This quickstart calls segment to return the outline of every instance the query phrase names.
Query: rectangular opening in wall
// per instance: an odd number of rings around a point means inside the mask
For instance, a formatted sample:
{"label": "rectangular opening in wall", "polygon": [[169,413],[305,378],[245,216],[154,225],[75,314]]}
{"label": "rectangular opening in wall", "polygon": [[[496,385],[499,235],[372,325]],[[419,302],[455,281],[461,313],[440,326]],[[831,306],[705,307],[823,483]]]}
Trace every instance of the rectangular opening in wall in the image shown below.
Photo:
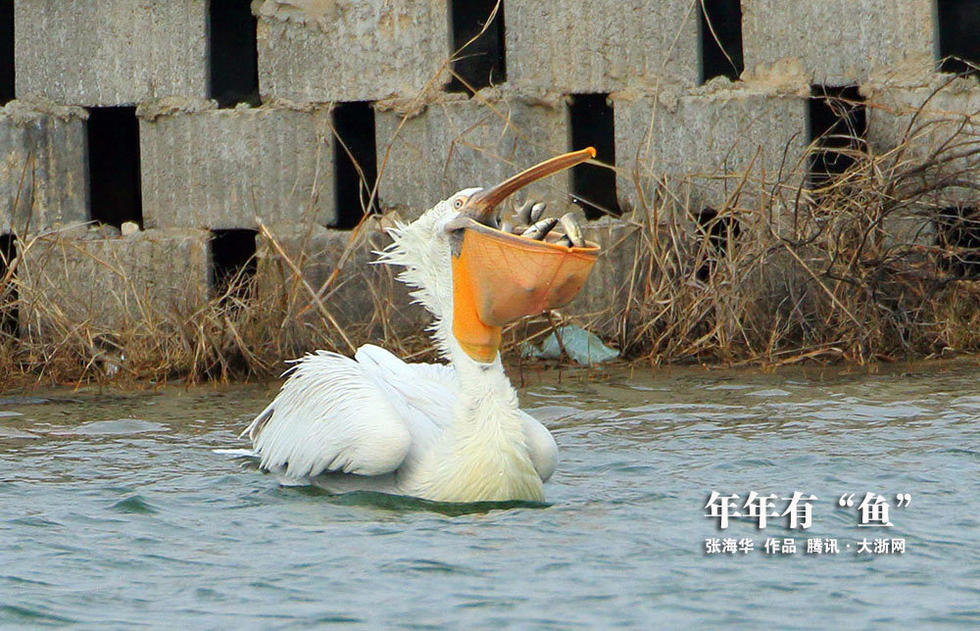
{"label": "rectangular opening in wall", "polygon": [[571,133],[571,149],[576,150],[591,146],[596,148],[596,160],[605,163],[610,167],[585,164],[572,167],[571,184],[573,199],[582,206],[588,219],[596,219],[606,215],[621,215],[616,193],[616,175],[613,169],[615,165],[615,142],[614,113],[605,93],[571,95],[569,99],[569,113]]}
{"label": "rectangular opening in wall", "polygon": [[717,261],[726,255],[729,249],[734,246],[736,241],[741,233],[741,225],[737,218],[731,214],[725,214],[720,216],[717,210],[711,207],[706,207],[694,216],[697,233],[700,238],[702,255],[704,261],[695,272],[695,276],[699,281],[706,282],[710,279]]}
{"label": "rectangular opening in wall", "polygon": [[942,250],[939,261],[940,267],[956,277],[973,279],[980,278],[980,212],[976,205],[959,205],[942,208],[935,220],[936,236],[936,243]]}
{"label": "rectangular opening in wall", "polygon": [[90,220],[119,227],[123,222],[134,221],[142,227],[139,127],[134,107],[102,107],[89,109],[89,118],[87,123],[88,158],[90,193]]}
{"label": "rectangular opening in wall", "polygon": [[943,72],[956,73],[971,73],[980,75],[980,71],[968,64],[980,67],[980,5],[974,0],[938,0],[937,4],[939,56],[942,61],[941,68]]}
{"label": "rectangular opening in wall", "polygon": [[250,229],[227,229],[225,230],[212,230],[210,244],[212,288],[215,296],[220,297],[222,301],[247,299],[257,267],[257,262],[255,257],[257,231]]}
{"label": "rectangular opening in wall", "polygon": [[704,83],[718,76],[725,76],[734,81],[738,79],[744,68],[742,42],[741,9],[740,0],[705,0],[701,3],[700,20],[701,82]]}
{"label": "rectangular opening in wall", "polygon": [[7,335],[12,336],[16,335],[18,326],[17,291],[13,273],[8,276],[13,260],[16,255],[16,237],[11,234],[1,234],[0,239],[0,335]]}
{"label": "rectangular opening in wall", "polygon": [[233,107],[241,102],[256,106],[260,105],[258,75],[256,30],[257,20],[251,11],[251,0],[210,0],[209,17],[209,65],[210,97],[218,102],[219,107]]}
{"label": "rectangular opening in wall", "polygon": [[452,54],[456,57],[452,63],[453,77],[447,89],[452,92],[468,92],[467,84],[476,90],[506,81],[503,0],[451,0],[449,4]]}
{"label": "rectangular opening in wall", "polygon": [[808,120],[810,140],[816,147],[811,156],[810,166],[811,186],[818,187],[846,171],[855,163],[855,155],[866,150],[867,120],[864,99],[860,94],[857,86],[832,87],[817,85],[811,87],[811,97],[808,104]]}
{"label": "rectangular opening in wall", "polygon": [[15,98],[15,89],[14,24],[14,0],[0,0],[0,105],[5,104]]}
{"label": "rectangular opening in wall", "polygon": [[335,228],[350,229],[358,224],[366,213],[376,212],[380,205],[377,198],[370,199],[377,179],[375,127],[375,113],[370,101],[340,103],[332,110],[332,120],[334,128],[335,184],[335,196],[338,220]]}

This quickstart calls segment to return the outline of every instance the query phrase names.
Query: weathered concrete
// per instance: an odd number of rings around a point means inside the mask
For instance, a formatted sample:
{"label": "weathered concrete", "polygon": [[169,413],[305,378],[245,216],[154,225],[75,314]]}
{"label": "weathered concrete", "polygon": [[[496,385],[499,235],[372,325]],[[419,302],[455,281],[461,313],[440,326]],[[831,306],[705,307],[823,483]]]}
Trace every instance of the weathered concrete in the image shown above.
{"label": "weathered concrete", "polygon": [[87,172],[85,110],[80,108],[56,106],[46,102],[15,100],[0,109],[0,146],[3,152],[0,167],[0,234],[15,232],[21,234],[63,224],[86,221],[88,214],[87,206],[89,192]]}
{"label": "weathered concrete", "polygon": [[913,174],[900,179],[894,195],[915,202],[906,205],[888,219],[885,228],[895,241],[931,243],[935,237],[931,221],[941,208],[964,204],[974,206],[980,201],[980,82],[973,78],[952,79],[951,75],[934,75],[926,85],[911,87],[907,85],[869,84],[864,87],[868,105],[868,139],[870,150],[885,158],[883,165],[889,175],[901,173]]}
{"label": "weathered concrete", "polygon": [[[380,176],[380,198],[386,208],[396,208],[409,220],[462,188],[491,185],[540,161],[568,150],[567,116],[563,102],[559,97],[525,100],[511,96],[505,97],[494,91],[487,91],[470,100],[450,96],[431,103],[423,110],[406,114],[399,103],[379,103],[376,119],[378,160]],[[567,197],[568,175],[555,175],[527,188],[525,194],[542,200]],[[386,149],[390,142],[391,149],[386,161]]]}
{"label": "weathered concrete", "polygon": [[208,87],[207,30],[208,3],[204,0],[46,0],[18,0],[15,5],[16,91],[18,95],[40,94],[60,103],[100,106],[129,104],[170,95],[206,97]]}
{"label": "weathered concrete", "polygon": [[655,86],[663,82],[695,86],[699,79],[699,51],[698,16],[691,0],[596,0],[585,2],[578,0],[508,0],[505,5],[507,81],[521,89],[547,90],[576,93],[607,92],[628,87]]}
{"label": "weathered concrete", "polygon": [[23,259],[18,269],[21,301],[20,324],[22,333],[43,334],[54,321],[87,324],[95,330],[137,325],[147,316],[154,322],[187,317],[207,302],[209,293],[208,233],[201,231],[150,231],[138,232],[130,237],[77,239],[65,234],[55,233],[28,241],[29,246],[21,248]]}
{"label": "weathered concrete", "polygon": [[[620,204],[627,209],[649,208],[660,184],[666,184],[670,194],[694,210],[708,205],[719,209],[739,187],[746,172],[748,176],[741,190],[739,207],[755,207],[761,194],[768,194],[777,182],[798,187],[806,173],[805,151],[808,145],[806,88],[779,91],[759,90],[740,85],[734,88],[722,79],[716,84],[681,95],[649,95],[621,92],[613,95],[616,128],[617,188]],[[637,192],[637,182],[643,193]]]}
{"label": "weathered concrete", "polygon": [[971,78],[950,81],[950,75],[937,75],[932,85],[917,87],[870,85],[865,87],[868,109],[868,139],[870,147],[878,154],[883,154],[908,141],[904,151],[906,158],[924,158],[942,150],[945,144],[949,153],[966,154],[949,166],[965,171],[968,177],[980,164],[980,83]]}
{"label": "weathered concrete", "polygon": [[298,223],[312,221],[324,225],[334,223],[336,218],[333,184],[334,180],[329,109],[280,105],[217,110],[213,103],[170,99],[139,107],[144,225],[148,227],[202,227],[216,229],[257,227],[256,216],[268,223]]}
{"label": "weathered concrete", "polygon": [[911,59],[932,60],[937,43],[933,15],[935,0],[831,0],[788,2],[784,0],[742,0],[742,27],[744,60],[746,69],[788,58],[799,59],[811,83],[838,86],[864,82],[875,68],[903,63]]}
{"label": "weathered concrete", "polygon": [[412,0],[401,2],[382,0],[266,0],[253,3],[253,10],[259,18],[257,35],[258,41],[260,92],[264,100],[271,97],[313,102],[376,100],[396,96],[414,96],[425,89],[437,90],[450,78],[443,66],[450,53],[448,11],[444,0]]}
{"label": "weathered concrete", "polygon": [[429,317],[420,306],[412,304],[407,287],[393,278],[400,269],[383,265],[372,265],[377,252],[391,241],[383,231],[381,219],[368,218],[359,231],[328,230],[319,226],[299,225],[266,226],[279,248],[261,234],[257,240],[257,260],[256,285],[259,300],[274,296],[297,295],[303,304],[293,305],[303,312],[305,321],[329,329],[333,327],[306,287],[290,292],[286,290],[297,286],[298,280],[292,267],[284,259],[282,253],[302,272],[302,278],[317,294],[324,309],[349,333],[366,333],[386,340],[390,336],[418,333],[429,321]]}

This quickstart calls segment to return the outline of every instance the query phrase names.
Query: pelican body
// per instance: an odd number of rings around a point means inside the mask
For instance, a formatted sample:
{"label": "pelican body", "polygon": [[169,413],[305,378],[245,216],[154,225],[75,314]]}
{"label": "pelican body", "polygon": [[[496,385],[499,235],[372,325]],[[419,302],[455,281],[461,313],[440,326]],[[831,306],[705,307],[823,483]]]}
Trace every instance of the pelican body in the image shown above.
{"label": "pelican body", "polygon": [[496,208],[505,198],[531,182],[594,157],[593,148],[554,157],[489,189],[467,188],[431,208],[412,223],[391,229],[392,244],[381,253],[378,261],[402,267],[398,279],[413,288],[412,296],[434,316],[430,330],[444,363],[407,363],[373,344],[360,347],[353,358],[321,350],[297,360],[277,396],[245,429],[263,469],[277,473],[284,484],[314,484],[335,492],[367,490],[445,502],[544,501],[543,483],[550,478],[558,463],[558,448],[548,429],[519,408],[517,394],[507,378],[500,359],[501,326],[520,317],[567,303],[582,287],[598,252],[597,246],[570,247],[550,241],[538,241],[496,230]]}

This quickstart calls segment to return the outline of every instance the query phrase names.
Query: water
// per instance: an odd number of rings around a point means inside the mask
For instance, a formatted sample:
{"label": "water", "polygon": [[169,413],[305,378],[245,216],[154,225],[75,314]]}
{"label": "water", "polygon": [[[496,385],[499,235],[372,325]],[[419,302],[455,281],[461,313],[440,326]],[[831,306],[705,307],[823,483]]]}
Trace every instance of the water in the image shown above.
{"label": "water", "polygon": [[[770,374],[676,370],[654,374],[609,374],[600,382],[549,373],[528,376],[521,402],[554,431],[561,449],[561,467],[547,488],[548,507],[481,507],[479,513],[369,495],[332,497],[306,489],[281,489],[247,459],[213,452],[242,446],[235,435],[272,394],[269,386],[122,396],[61,392],[0,399],[0,627],[76,624],[87,628],[296,628],[352,622],[395,628],[609,628],[763,628],[975,627],[980,621],[980,389],[980,366],[963,363],[896,369],[885,374],[803,371]],[[737,520],[723,533],[703,513],[710,491],[726,493],[814,494],[812,527],[806,532],[789,532],[781,519],[761,530]],[[842,493],[881,492],[890,502],[892,528],[858,528],[856,508],[837,507]],[[857,542],[878,537],[906,539],[905,555],[856,554]],[[752,553],[707,555],[706,538],[753,539]],[[796,539],[797,554],[771,557],[761,550],[767,537]],[[807,538],[838,539],[840,554],[805,554]],[[910,506],[895,508],[895,493],[911,493]]]}

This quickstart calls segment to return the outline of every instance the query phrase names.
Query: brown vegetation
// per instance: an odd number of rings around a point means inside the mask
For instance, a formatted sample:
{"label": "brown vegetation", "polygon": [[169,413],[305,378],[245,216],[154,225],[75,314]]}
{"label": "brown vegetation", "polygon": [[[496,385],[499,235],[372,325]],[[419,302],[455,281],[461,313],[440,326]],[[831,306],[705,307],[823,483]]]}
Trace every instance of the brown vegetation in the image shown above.
{"label": "brown vegetation", "polygon": [[[753,171],[728,176],[731,192],[724,206],[707,213],[691,204],[690,198],[680,198],[667,182],[634,170],[637,186],[659,186],[646,207],[633,215],[642,235],[643,262],[630,287],[632,299],[622,304],[624,327],[620,342],[633,355],[657,363],[695,360],[711,362],[781,364],[811,359],[864,362],[911,357],[932,357],[980,350],[980,224],[974,175],[980,153],[977,122],[961,113],[923,115],[924,108],[901,112],[909,121],[900,141],[886,151],[876,152],[860,137],[837,132],[836,157],[851,165],[842,173],[828,178],[766,178]],[[826,150],[818,139],[808,150],[807,161]],[[784,172],[806,173],[806,165],[785,165]],[[926,103],[953,83],[952,77],[926,98]]]}
{"label": "brown vegetation", "polygon": [[[594,327],[623,349],[628,357],[653,363],[700,362],[783,364],[804,360],[864,362],[980,351],[980,216],[974,203],[943,203],[945,191],[957,189],[969,200],[979,148],[976,123],[960,114],[922,116],[914,112],[901,139],[886,151],[872,151],[862,137],[845,137],[834,151],[851,164],[844,172],[814,183],[806,176],[807,164],[787,164],[779,174],[765,174],[752,169],[725,176],[730,192],[723,206],[706,210],[690,194],[698,183],[669,181],[638,162],[626,166],[646,202],[620,220],[633,229],[629,237],[607,243],[606,257],[616,257],[621,287],[602,287],[615,300],[571,319]],[[319,347],[350,354],[361,342],[378,342],[409,359],[430,359],[434,353],[417,315],[405,309],[407,297],[384,267],[366,265],[367,253],[384,245],[371,217],[346,236],[347,244],[325,269],[312,227],[307,239],[285,241],[268,228],[261,230],[257,274],[220,283],[203,301],[162,301],[152,298],[139,281],[127,276],[127,266],[96,257],[95,266],[109,271],[112,299],[125,305],[113,319],[81,317],[35,294],[39,274],[53,274],[57,266],[26,270],[25,253],[53,242],[78,250],[76,235],[18,235],[16,251],[0,247],[0,383],[65,383],[117,381],[218,380],[273,376],[282,371],[284,361]],[[551,314],[512,325],[505,333],[505,354],[523,342],[544,336],[565,315]],[[363,306],[356,318],[345,320],[335,305],[357,296]],[[815,142],[804,161],[826,150]]]}

